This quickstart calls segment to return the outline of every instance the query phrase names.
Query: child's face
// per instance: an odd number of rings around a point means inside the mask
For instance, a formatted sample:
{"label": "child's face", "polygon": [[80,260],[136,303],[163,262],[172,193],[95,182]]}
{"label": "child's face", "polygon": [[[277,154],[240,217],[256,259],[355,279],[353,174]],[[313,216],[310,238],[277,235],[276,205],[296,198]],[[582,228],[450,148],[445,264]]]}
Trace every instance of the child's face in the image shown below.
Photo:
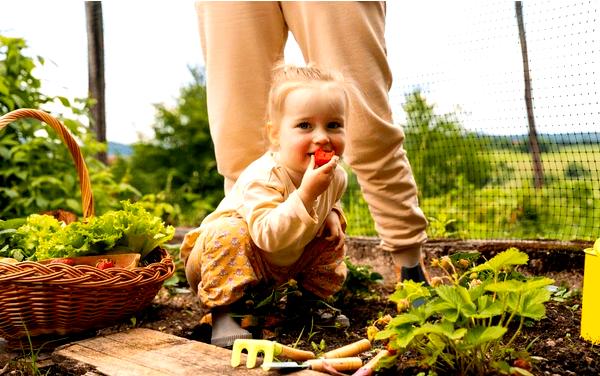
{"label": "child's face", "polygon": [[326,151],[334,151],[336,155],[341,156],[345,147],[345,122],[348,109],[344,92],[341,88],[331,84],[323,84],[295,89],[286,96],[279,126],[277,138],[280,146],[280,162],[291,172],[302,176],[306,170],[310,161],[310,157],[316,150],[320,148]]}

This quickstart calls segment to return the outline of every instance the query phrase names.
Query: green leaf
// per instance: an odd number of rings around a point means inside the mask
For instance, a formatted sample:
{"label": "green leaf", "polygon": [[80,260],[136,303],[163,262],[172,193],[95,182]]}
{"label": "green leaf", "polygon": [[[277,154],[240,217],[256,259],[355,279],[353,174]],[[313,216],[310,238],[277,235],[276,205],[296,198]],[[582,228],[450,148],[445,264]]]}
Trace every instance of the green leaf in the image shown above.
{"label": "green leaf", "polygon": [[65,200],[65,203],[69,209],[75,212],[79,212],[82,210],[82,206],[80,201],[70,198],[69,198]]}
{"label": "green leaf", "polygon": [[554,280],[546,277],[537,277],[535,278],[527,279],[525,289],[527,290],[531,290],[543,287],[550,285],[554,283]]}
{"label": "green leaf", "polygon": [[504,308],[502,302],[498,299],[494,301],[491,296],[485,295],[480,297],[477,301],[477,312],[472,317],[479,319],[483,319],[492,317],[500,315],[504,312]]}
{"label": "green leaf", "polygon": [[384,330],[380,331],[375,335],[375,339],[378,340],[390,339],[393,343],[394,348],[399,349],[408,347],[410,343],[414,338],[414,327],[394,328],[390,328],[388,325]]}
{"label": "green leaf", "polygon": [[0,156],[2,159],[9,160],[11,156],[11,150],[6,147],[0,145]]}
{"label": "green leaf", "polygon": [[0,220],[0,230],[10,230],[14,231],[21,226],[26,223],[26,218],[12,218],[14,219],[3,220],[5,221]]}
{"label": "green leaf", "polygon": [[396,336],[394,339],[395,344],[400,348],[407,348],[413,340],[415,337],[415,328],[412,328],[412,327],[407,329],[399,331],[396,332]]}
{"label": "green leaf", "polygon": [[63,106],[68,107],[72,106],[71,105],[69,101],[66,97],[60,96],[56,96],[57,99],[61,102]]}
{"label": "green leaf", "polygon": [[432,296],[428,288],[424,286],[422,282],[416,282],[409,280],[400,284],[392,295],[390,295],[389,300],[395,303],[398,303],[406,298],[411,303],[418,299],[422,298],[426,298]]}
{"label": "green leaf", "polygon": [[12,157],[13,163],[26,163],[29,161],[29,157],[30,157],[26,152],[19,150],[17,150],[13,155]]}
{"label": "green leaf", "polygon": [[48,202],[48,200],[41,196],[36,196],[35,198],[37,207],[40,208],[44,209],[47,208]]}
{"label": "green leaf", "polygon": [[476,326],[469,329],[460,345],[460,349],[469,349],[489,342],[494,341],[499,339],[506,333],[507,329],[501,326],[493,326],[489,327],[483,326]]}
{"label": "green leaf", "polygon": [[[459,314],[463,314],[467,318],[474,314],[476,310],[476,306],[471,300],[469,293],[465,287],[457,285],[455,286],[442,285],[434,289],[441,299],[447,303]],[[454,313],[450,315],[454,318]]]}
{"label": "green leaf", "polygon": [[0,188],[0,192],[7,196],[9,198],[14,198],[12,199],[19,197],[19,193],[13,189],[4,188]]}
{"label": "green leaf", "polygon": [[430,323],[426,323],[418,328],[414,329],[414,335],[424,335],[432,333],[438,334],[446,337],[453,334],[453,327],[451,322],[450,324],[450,330],[441,323],[435,324]]}
{"label": "green leaf", "polygon": [[452,322],[456,322],[460,316],[460,312],[458,308],[453,304],[442,300],[438,300],[430,304],[433,311],[441,315],[444,319]]}
{"label": "green leaf", "polygon": [[487,270],[490,270],[497,274],[502,270],[508,267],[516,265],[525,265],[528,261],[528,255],[525,253],[520,251],[516,248],[512,247],[500,253],[488,261],[480,265],[471,268],[470,272],[479,272]]}
{"label": "green leaf", "polygon": [[546,286],[552,284],[554,280],[544,277],[539,277],[523,281],[511,280],[488,284],[485,289],[488,291],[506,293],[510,292],[519,293],[524,291],[528,291],[538,289]]}
{"label": "green leaf", "polygon": [[475,302],[476,301],[485,293],[485,287],[492,281],[487,280],[483,280],[482,283],[476,286],[472,287],[468,290],[469,292],[470,297],[471,301]]}
{"label": "green leaf", "polygon": [[436,330],[435,333],[440,334],[451,340],[457,340],[462,338],[467,332],[467,328],[462,328],[454,329],[454,323],[446,320],[444,320],[440,323],[436,324],[436,329],[440,329],[441,332]]}
{"label": "green leaf", "polygon": [[0,79],[0,94],[5,95],[3,96],[8,96],[8,95],[10,92],[8,87],[6,86],[5,81],[1,76]]}
{"label": "green leaf", "polygon": [[413,324],[421,322],[421,318],[418,316],[412,313],[403,313],[405,314],[398,315],[393,318],[392,319],[388,324],[390,327],[398,327],[403,326],[409,324]]}
{"label": "green leaf", "polygon": [[273,290],[271,294],[258,303],[255,307],[257,309],[270,304],[274,301],[275,295],[275,290]]}
{"label": "green leaf", "polygon": [[526,317],[538,320],[542,319],[545,315],[545,308],[544,303],[550,300],[551,292],[544,288],[539,289],[525,292],[523,296],[517,313],[522,317]]}
{"label": "green leaf", "polygon": [[41,176],[32,180],[30,186],[34,188],[38,187],[39,186],[53,186],[61,188],[63,187],[63,182],[57,178],[53,176]]}
{"label": "green leaf", "polygon": [[486,286],[485,290],[500,293],[505,293],[514,292],[518,293],[526,289],[526,285],[525,282],[514,280],[510,280],[501,282],[491,283]]}

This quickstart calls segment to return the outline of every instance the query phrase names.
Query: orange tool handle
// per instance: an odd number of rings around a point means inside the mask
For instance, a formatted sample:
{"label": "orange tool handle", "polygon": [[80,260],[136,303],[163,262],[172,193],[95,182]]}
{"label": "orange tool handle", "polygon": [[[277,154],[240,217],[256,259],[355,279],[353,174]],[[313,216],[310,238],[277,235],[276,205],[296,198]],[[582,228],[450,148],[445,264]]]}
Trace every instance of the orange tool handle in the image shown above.
{"label": "orange tool handle", "polygon": [[361,353],[370,349],[372,345],[368,339],[363,339],[336,349],[330,351],[325,353],[322,357],[327,359],[334,358],[338,358],[349,357],[357,355]]}
{"label": "orange tool handle", "polygon": [[375,369],[375,368],[381,359],[382,358],[392,354],[386,349],[382,350],[368,362],[354,373],[352,376],[368,376],[372,375]]}
{"label": "orange tool handle", "polygon": [[323,358],[308,360],[306,362],[310,367],[310,369],[317,371],[326,371],[325,364],[333,368],[338,371],[349,371],[358,369],[362,366],[362,362],[361,358],[357,357],[347,357],[345,358],[339,358],[325,359]]}
{"label": "orange tool handle", "polygon": [[316,358],[314,353],[310,351],[300,350],[301,349],[296,349],[292,347],[277,343],[276,346],[276,355],[284,357],[298,361],[303,361]]}

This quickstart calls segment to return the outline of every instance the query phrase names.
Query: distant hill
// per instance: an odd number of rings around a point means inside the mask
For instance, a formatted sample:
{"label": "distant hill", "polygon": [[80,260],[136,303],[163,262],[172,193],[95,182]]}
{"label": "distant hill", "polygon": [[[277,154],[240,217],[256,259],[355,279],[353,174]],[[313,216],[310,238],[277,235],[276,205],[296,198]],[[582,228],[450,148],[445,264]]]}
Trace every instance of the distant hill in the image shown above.
{"label": "distant hill", "polygon": [[[541,144],[562,146],[577,145],[595,145],[600,144],[600,133],[596,132],[575,132],[573,133],[564,133],[552,134],[544,133],[538,134],[538,140]],[[512,147],[515,145],[521,145],[528,144],[528,135],[488,135],[481,133],[477,133],[477,137],[488,139],[491,145],[494,145],[498,147]]]}
{"label": "distant hill", "polygon": [[[571,133],[564,133],[552,134],[542,133],[538,134],[538,140],[548,142],[554,144],[563,145],[586,144],[596,144],[600,143],[600,133],[594,132],[575,132]],[[511,140],[524,142],[528,141],[528,135],[524,135],[522,136],[513,136]]]}
{"label": "distant hill", "polygon": [[114,156],[118,155],[123,156],[130,156],[132,153],[132,149],[131,145],[114,142],[109,141],[108,144],[108,155],[110,156]]}

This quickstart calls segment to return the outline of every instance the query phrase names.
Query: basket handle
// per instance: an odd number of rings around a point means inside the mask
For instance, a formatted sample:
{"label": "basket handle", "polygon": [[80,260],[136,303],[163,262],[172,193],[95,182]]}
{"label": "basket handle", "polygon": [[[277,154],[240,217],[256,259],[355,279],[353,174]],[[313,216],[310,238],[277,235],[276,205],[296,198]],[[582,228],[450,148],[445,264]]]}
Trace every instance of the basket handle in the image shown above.
{"label": "basket handle", "polygon": [[59,135],[68,148],[75,163],[75,167],[78,174],[80,185],[82,203],[83,215],[86,218],[94,216],[94,207],[90,181],[88,171],[81,151],[74,138],[63,124],[55,118],[45,112],[40,110],[23,108],[12,111],[0,117],[0,131],[10,123],[21,118],[34,118],[46,123],[54,129]]}

